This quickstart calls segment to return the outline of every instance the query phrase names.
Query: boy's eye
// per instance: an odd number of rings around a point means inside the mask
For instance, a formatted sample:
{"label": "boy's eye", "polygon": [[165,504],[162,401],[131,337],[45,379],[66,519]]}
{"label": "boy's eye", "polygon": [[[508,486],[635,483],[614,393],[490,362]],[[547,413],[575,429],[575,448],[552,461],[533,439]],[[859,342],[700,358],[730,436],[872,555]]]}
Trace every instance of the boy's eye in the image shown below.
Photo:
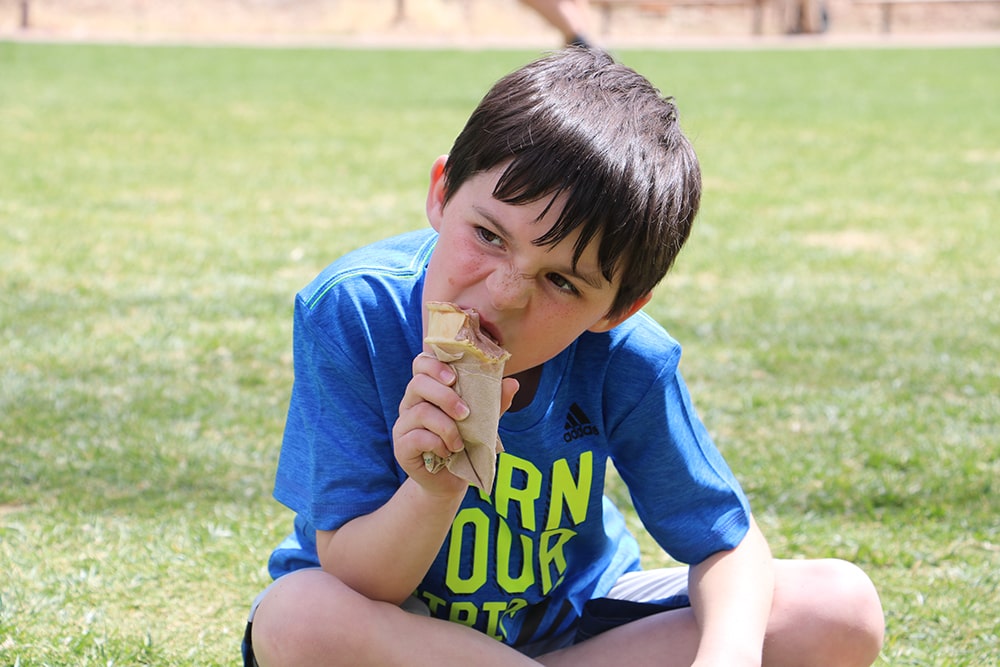
{"label": "boy's eye", "polygon": [[502,246],[502,240],[498,235],[483,227],[477,227],[476,232],[483,241],[491,245],[498,246]]}
{"label": "boy's eye", "polygon": [[548,276],[549,281],[560,290],[575,295],[579,294],[579,292],[573,284],[560,274],[550,273]]}

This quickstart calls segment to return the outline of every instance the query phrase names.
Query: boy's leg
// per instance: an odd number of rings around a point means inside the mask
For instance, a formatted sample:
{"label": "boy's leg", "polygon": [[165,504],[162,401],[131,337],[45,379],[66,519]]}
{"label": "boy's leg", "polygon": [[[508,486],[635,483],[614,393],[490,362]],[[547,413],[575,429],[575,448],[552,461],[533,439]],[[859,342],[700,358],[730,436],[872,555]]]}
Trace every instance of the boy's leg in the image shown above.
{"label": "boy's leg", "polygon": [[868,576],[857,566],[843,560],[826,559],[822,560],[775,560],[775,596],[764,646],[765,665],[801,665],[806,655],[806,664],[837,666],[869,666],[877,659],[884,639],[884,616],[878,593]]}
{"label": "boy's leg", "polygon": [[[532,660],[480,633],[460,625],[408,613],[393,605],[367,600],[321,570],[307,570],[282,577],[266,595],[253,619],[253,643],[260,666],[345,664],[354,665],[430,665],[469,664],[474,655],[476,665],[532,665]],[[881,647],[884,624],[880,602],[871,581],[861,570],[843,560],[775,561],[775,596],[764,649],[764,665],[868,665],[875,660]],[[538,662],[553,667],[622,664],[690,665],[697,647],[698,630],[689,607],[635,620],[576,645],[541,657]]]}
{"label": "boy's leg", "polygon": [[[882,644],[884,621],[878,596],[870,580],[860,569],[844,561],[835,560],[787,561],[775,561],[775,594],[764,647],[763,665],[776,667],[809,665],[866,667],[875,661]],[[541,657],[539,661],[551,667],[620,664],[690,665],[697,648],[698,631],[693,614],[688,607],[638,619],[565,649]],[[676,571],[668,571],[672,584],[676,579]],[[636,593],[632,598],[641,601],[643,596]]]}
{"label": "boy's leg", "polygon": [[253,617],[252,640],[254,654],[260,667],[347,665],[354,667],[395,665],[430,666],[469,664],[488,666],[529,666],[537,663],[486,635],[462,625],[407,612],[395,605],[370,600],[358,594],[334,577],[318,569],[297,571],[281,577],[262,599]]}

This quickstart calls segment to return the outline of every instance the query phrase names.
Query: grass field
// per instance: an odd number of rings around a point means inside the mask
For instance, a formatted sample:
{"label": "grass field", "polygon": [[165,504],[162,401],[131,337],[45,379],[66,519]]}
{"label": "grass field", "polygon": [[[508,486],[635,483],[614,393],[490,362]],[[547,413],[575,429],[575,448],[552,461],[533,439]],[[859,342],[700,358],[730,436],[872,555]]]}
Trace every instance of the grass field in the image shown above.
{"label": "grass field", "polygon": [[[534,55],[515,51],[473,52],[209,49],[0,44],[0,609],[0,665],[235,665],[246,606],[268,579],[264,567],[270,549],[290,528],[290,515],[268,497],[291,383],[290,330],[292,295],[332,258],[367,241],[422,226],[426,175],[491,81]],[[889,633],[880,665],[997,665],[1000,659],[996,609],[1000,606],[1000,172],[1000,50],[898,50],[622,52],[621,57],[679,100],[683,123],[702,157],[706,186],[704,207],[689,245],[648,309],[685,344],[684,371],[703,417],[746,488],[777,556],[838,556],[856,561],[872,575],[884,599]],[[646,542],[650,565],[664,558]]]}

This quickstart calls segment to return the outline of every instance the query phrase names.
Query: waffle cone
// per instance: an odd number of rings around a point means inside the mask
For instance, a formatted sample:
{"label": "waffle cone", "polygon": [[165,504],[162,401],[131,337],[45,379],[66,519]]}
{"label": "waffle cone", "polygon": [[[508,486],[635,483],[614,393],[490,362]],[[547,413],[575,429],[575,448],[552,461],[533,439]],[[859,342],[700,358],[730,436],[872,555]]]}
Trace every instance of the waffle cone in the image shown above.
{"label": "waffle cone", "polygon": [[480,331],[478,312],[470,309],[462,309],[452,304],[440,302],[427,302],[428,317],[426,343],[438,359],[449,364],[456,373],[455,389],[471,409],[469,416],[456,424],[466,447],[445,459],[435,455],[427,466],[428,470],[435,473],[445,467],[452,473],[487,493],[491,493],[496,471],[496,456],[503,449],[497,433],[501,409],[501,390],[504,365],[510,354]]}

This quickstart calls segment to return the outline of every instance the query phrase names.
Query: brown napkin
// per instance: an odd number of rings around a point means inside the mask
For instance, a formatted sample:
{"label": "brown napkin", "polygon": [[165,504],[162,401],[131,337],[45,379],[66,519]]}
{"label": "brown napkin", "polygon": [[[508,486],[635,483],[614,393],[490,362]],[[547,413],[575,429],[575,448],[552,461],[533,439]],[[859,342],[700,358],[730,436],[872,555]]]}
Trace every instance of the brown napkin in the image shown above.
{"label": "brown napkin", "polygon": [[457,374],[455,389],[470,407],[469,417],[456,423],[465,445],[463,451],[454,453],[445,460],[429,452],[424,457],[426,468],[434,474],[446,466],[451,473],[467,481],[487,494],[492,490],[496,469],[496,457],[503,449],[497,434],[500,415],[501,387],[504,365],[510,354],[481,332],[478,313],[470,309],[462,309],[450,303],[427,302],[428,318],[426,343],[440,360],[449,364]]}

